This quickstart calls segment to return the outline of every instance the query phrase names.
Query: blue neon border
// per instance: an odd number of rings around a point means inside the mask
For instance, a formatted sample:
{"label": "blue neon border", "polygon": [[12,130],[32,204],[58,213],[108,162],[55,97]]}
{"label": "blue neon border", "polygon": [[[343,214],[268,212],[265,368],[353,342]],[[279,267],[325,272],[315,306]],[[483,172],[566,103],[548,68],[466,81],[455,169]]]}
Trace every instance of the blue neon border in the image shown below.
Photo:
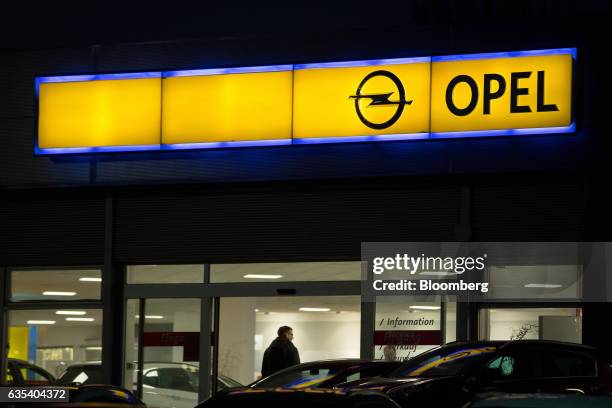
{"label": "blue neon border", "polygon": [[[37,139],[35,146],[35,155],[50,155],[129,152],[183,150],[279,146],[372,142],[402,141],[411,140],[440,140],[444,139],[535,135],[573,133],[577,129],[574,121],[570,125],[563,127],[530,128],[448,132],[427,132],[408,134],[369,135],[340,137],[299,138],[241,141],[207,142],[190,143],[87,147],[53,148],[39,148]],[[307,69],[357,67],[432,62],[459,61],[487,59],[570,54],[575,61],[577,57],[577,48],[559,48],[553,49],[452,55],[446,56],[400,58],[297,64],[203,69],[101,74],[81,75],[47,76],[35,78],[35,92],[38,100],[40,83],[86,82],[102,80],[162,78],[249,73],[291,71]]]}
{"label": "blue neon border", "polygon": [[441,56],[436,56],[432,57],[432,62],[464,61],[469,60],[491,59],[502,58],[531,57],[529,56],[542,56],[559,55],[570,54],[575,61],[577,57],[577,48],[558,48],[556,49],[534,50],[487,53],[465,54]]}

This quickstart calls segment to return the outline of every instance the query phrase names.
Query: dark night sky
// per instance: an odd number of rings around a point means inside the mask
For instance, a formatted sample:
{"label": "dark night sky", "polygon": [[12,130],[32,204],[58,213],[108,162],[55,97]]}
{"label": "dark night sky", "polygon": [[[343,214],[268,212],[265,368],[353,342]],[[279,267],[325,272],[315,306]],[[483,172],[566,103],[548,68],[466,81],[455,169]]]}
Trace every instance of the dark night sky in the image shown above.
{"label": "dark night sky", "polygon": [[118,4],[108,2],[84,6],[69,6],[54,2],[44,2],[3,6],[0,28],[0,49],[47,48],[123,42],[136,42],[201,38],[295,35],[307,34],[312,32],[375,31],[432,24],[447,24],[452,21],[460,24],[499,19],[523,24],[526,16],[533,21],[551,19],[550,15],[561,15],[563,19],[608,18],[612,9],[610,0],[512,0],[476,0],[467,2],[456,0],[408,0],[397,2],[329,1],[325,2],[318,1],[273,3],[258,1],[245,2],[203,1],[191,3],[125,1]]}

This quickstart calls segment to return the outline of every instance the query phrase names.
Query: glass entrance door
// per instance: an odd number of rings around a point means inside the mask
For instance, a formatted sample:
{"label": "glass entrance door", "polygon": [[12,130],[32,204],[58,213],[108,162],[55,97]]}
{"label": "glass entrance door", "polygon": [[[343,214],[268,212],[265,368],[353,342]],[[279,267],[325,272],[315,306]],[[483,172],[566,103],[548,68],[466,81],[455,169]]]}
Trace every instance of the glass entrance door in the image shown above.
{"label": "glass entrance door", "polygon": [[200,321],[201,299],[178,299],[133,299],[128,301],[128,312],[126,318],[126,356],[125,387],[135,390],[149,408],[190,408],[197,405],[199,388],[200,330]]}
{"label": "glass entrance door", "polygon": [[273,297],[226,297],[220,299],[218,330],[217,370],[220,387],[237,382],[246,385],[261,377],[264,352],[278,336],[279,327],[287,326],[292,329],[293,337],[292,342],[299,354],[299,362],[308,362],[317,360],[360,357],[361,303],[360,296],[277,296]]}
{"label": "glass entrance door", "polygon": [[372,325],[362,323],[364,318],[374,319],[373,311],[361,313],[361,262],[327,262],[173,265],[144,265],[127,267],[125,356],[124,387],[136,390],[148,407],[191,407],[217,390],[251,383],[260,376],[264,351],[277,335],[280,326],[292,326],[295,336],[294,342],[302,362],[331,358],[360,357],[372,347],[365,347],[363,328]]}

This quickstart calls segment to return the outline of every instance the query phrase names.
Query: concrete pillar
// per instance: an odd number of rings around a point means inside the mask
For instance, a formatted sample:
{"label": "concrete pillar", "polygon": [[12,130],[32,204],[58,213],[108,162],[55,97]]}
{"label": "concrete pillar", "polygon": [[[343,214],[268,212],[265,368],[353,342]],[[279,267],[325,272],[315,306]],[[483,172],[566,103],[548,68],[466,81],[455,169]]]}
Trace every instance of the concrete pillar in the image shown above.
{"label": "concrete pillar", "polygon": [[253,381],[255,369],[254,364],[255,307],[255,298],[224,298],[221,300],[220,313],[219,350],[219,373],[227,376],[245,385]]}

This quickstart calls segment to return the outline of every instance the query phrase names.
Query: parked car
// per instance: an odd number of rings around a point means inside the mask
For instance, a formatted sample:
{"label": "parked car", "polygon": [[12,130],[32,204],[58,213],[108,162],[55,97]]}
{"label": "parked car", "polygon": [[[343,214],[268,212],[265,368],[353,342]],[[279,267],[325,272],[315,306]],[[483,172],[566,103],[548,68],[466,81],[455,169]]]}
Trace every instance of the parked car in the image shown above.
{"label": "parked car", "polygon": [[[145,362],[143,369],[143,399],[149,408],[165,407],[192,408],[198,403],[199,370],[197,366],[184,363],[160,362]],[[100,364],[76,364],[68,367],[59,379],[58,384],[68,385],[75,384],[94,384],[102,382],[102,369]],[[217,386],[218,390],[234,387],[242,387],[243,385],[228,377],[219,374]],[[137,386],[137,373],[134,372],[134,391]]]}
{"label": "parked car", "polygon": [[290,367],[275,373],[267,377],[260,379],[249,385],[252,388],[260,388],[264,387],[268,388],[279,387],[296,389],[310,387],[327,388],[331,388],[341,383],[358,380],[370,377],[385,375],[398,368],[403,363],[394,361],[350,359],[338,359],[336,360],[327,360],[305,363]]}
{"label": "parked car", "polygon": [[40,367],[26,361],[17,359],[9,358],[7,364],[7,370],[6,383],[12,385],[30,386],[43,385],[51,385],[55,383],[56,379],[51,373]]}
{"label": "parked car", "polygon": [[348,391],[316,388],[290,389],[240,388],[217,394],[200,404],[196,408],[264,407],[269,408],[309,408],[316,407],[361,408],[400,408],[397,404],[387,396],[380,393],[365,391]]}
{"label": "parked car", "polygon": [[386,393],[403,407],[430,405],[445,407],[457,407],[466,404],[477,394],[484,392],[565,394],[612,395],[612,366],[610,357],[593,348],[576,344],[534,340],[504,342],[494,341],[466,343],[456,342],[433,349],[413,358],[388,375],[341,384],[343,388],[367,389]]}
{"label": "parked car", "polygon": [[612,407],[612,397],[604,396],[578,395],[562,395],[540,394],[505,394],[500,394],[490,395],[477,398],[470,403],[466,404],[465,408],[607,408]]}

